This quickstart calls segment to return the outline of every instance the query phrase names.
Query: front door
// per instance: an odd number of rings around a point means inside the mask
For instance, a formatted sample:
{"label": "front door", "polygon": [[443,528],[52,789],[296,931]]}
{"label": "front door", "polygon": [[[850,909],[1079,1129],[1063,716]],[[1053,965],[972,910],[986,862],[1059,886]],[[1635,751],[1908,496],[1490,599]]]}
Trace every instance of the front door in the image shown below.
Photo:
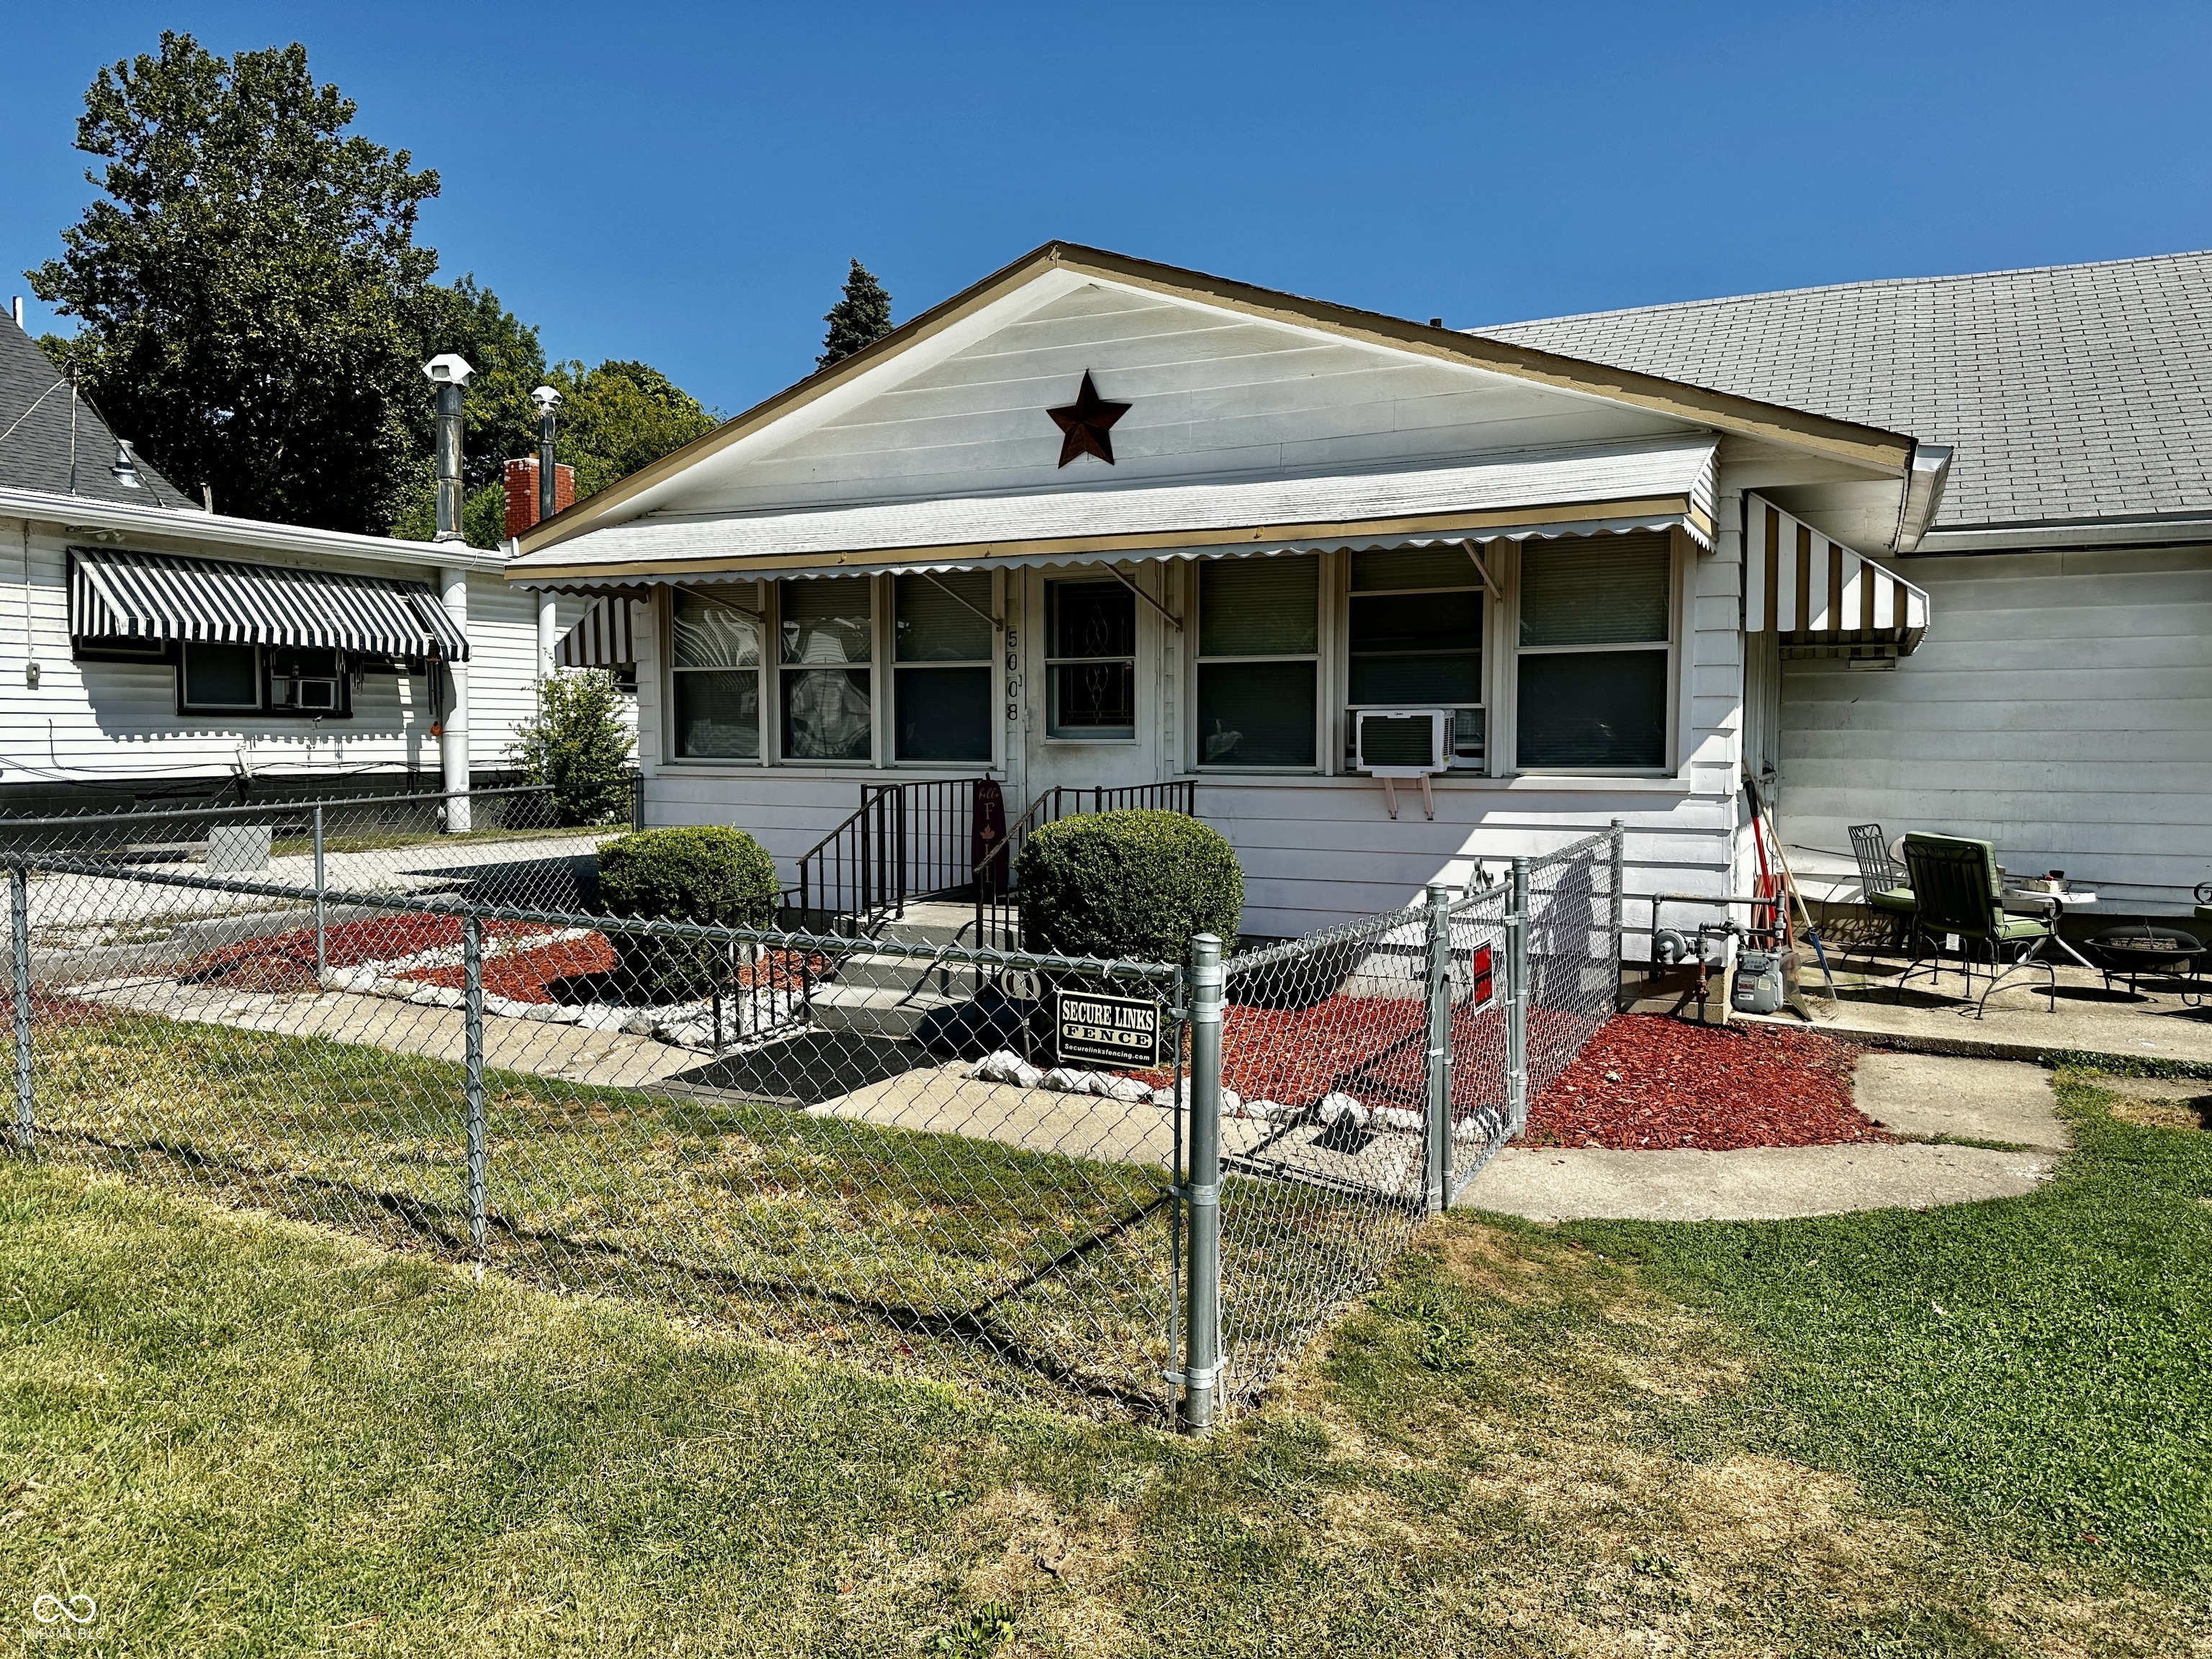
{"label": "front door", "polygon": [[[1077,566],[1026,572],[1025,729],[1024,805],[1053,786],[1110,788],[1154,781],[1163,777],[1164,625],[1154,607],[1103,566]],[[1157,599],[1162,568],[1157,562],[1118,566],[1122,574]]]}

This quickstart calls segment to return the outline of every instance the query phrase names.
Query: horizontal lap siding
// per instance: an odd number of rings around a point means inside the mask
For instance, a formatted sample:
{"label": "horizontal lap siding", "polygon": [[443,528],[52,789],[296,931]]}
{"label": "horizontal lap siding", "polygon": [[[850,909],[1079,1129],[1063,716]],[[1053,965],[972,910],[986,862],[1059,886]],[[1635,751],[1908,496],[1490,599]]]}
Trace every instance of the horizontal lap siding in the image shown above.
{"label": "horizontal lap siding", "polygon": [[1680,430],[1680,423],[1494,377],[1267,326],[1182,303],[1097,289],[1066,296],[744,468],[736,478],[684,498],[685,512],[960,494],[1095,478],[1105,470],[1094,461],[1058,472],[1059,434],[1043,411],[1069,400],[1085,371],[1096,375],[1101,395],[1133,404],[1114,428],[1115,482],[1449,457],[1516,447],[1626,438]]}
{"label": "horizontal lap siding", "polygon": [[[313,773],[438,769],[439,757],[422,678],[370,673],[353,695],[353,715],[322,721],[177,713],[173,669],[165,665],[72,661],[65,580],[68,538],[36,527],[29,536],[28,647],[22,574],[25,544],[19,522],[0,523],[0,786],[63,781],[145,781],[227,775],[244,765],[264,780]],[[489,574],[471,577],[472,751],[479,769],[501,766],[517,720],[534,696],[535,602]],[[401,566],[327,562],[311,568],[356,570],[435,586],[430,571]],[[210,544],[188,550],[245,562],[310,564]],[[24,664],[34,658],[41,666],[39,688],[27,686]]]}
{"label": "horizontal lap siding", "polygon": [[1892,834],[1917,827],[1989,838],[2009,869],[2065,868],[2070,878],[2113,895],[2115,910],[2186,911],[2195,884],[2212,878],[2212,549],[1985,555],[1910,561],[1905,572],[1931,593],[1928,639],[1895,672],[1860,673],[1817,661],[1784,665],[1783,823],[1792,842],[1847,859],[1845,825],[1875,820]]}

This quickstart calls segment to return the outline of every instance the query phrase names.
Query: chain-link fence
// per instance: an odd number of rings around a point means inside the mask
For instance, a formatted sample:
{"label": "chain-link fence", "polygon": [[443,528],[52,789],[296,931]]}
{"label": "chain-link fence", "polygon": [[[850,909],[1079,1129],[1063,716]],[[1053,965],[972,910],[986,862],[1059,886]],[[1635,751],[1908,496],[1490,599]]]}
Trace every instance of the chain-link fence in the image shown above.
{"label": "chain-link fence", "polygon": [[700,927],[492,899],[455,884],[346,887],[59,849],[8,854],[16,1147],[501,1270],[556,1288],[630,1293],[811,1351],[1115,1402],[1199,1426],[1249,1401],[1496,1151],[1525,1114],[1528,1073],[1559,1062],[1559,1037],[1530,1037],[1547,1009],[1577,1018],[1618,957],[1602,896],[1619,884],[1602,836],[1486,890],[1431,889],[1429,903],[1221,961],[1203,939],[1188,967],[980,950],[929,921],[890,922],[873,938]]}
{"label": "chain-link fence", "polygon": [[132,878],[176,873],[231,877],[296,890],[301,937],[288,943],[311,968],[325,963],[327,929],[362,917],[332,911],[326,895],[339,892],[430,896],[571,912],[595,909],[596,845],[635,822],[635,780],[623,822],[597,826],[563,825],[547,787],[527,786],[254,801],[0,818],[0,854],[97,864],[99,871],[42,879],[33,899],[33,945],[64,951],[157,943],[216,949],[239,936],[234,918],[258,930],[269,914],[270,900]]}

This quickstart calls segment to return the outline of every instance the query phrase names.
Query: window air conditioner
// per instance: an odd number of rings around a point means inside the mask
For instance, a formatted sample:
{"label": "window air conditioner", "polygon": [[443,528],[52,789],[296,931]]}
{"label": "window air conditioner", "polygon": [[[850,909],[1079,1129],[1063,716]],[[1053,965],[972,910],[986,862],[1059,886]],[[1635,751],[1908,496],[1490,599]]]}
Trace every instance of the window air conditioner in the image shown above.
{"label": "window air conditioner", "polygon": [[338,681],[334,678],[303,678],[293,679],[293,706],[298,708],[334,712],[338,707]]}
{"label": "window air conditioner", "polygon": [[1433,802],[1429,781],[1433,775],[1448,770],[1451,764],[1455,714],[1449,709],[1417,708],[1410,709],[1362,709],[1354,714],[1355,766],[1382,781],[1390,817],[1398,817],[1395,782],[1402,779],[1419,779],[1426,816],[1433,819]]}

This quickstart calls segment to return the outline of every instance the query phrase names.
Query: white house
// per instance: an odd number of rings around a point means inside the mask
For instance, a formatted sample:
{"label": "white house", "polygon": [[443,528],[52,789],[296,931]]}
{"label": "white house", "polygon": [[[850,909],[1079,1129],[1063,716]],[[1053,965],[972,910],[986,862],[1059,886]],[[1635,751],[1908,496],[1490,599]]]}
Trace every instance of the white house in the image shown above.
{"label": "white house", "polygon": [[[758,833],[786,866],[855,810],[861,786],[994,775],[1015,810],[1054,784],[1103,787],[1194,779],[1199,814],[1232,839],[1247,870],[1246,930],[1280,935],[1405,902],[1431,878],[1464,879],[1474,860],[1544,851],[1622,817],[1636,890],[1725,894],[1748,879],[1745,764],[1773,747],[1784,656],[1893,666],[1935,626],[1925,595],[1880,562],[1917,546],[1941,499],[1950,454],[1907,430],[1290,295],[1084,247],[1051,244],[616,486],[526,532],[505,577],[526,590],[596,597],[635,637],[647,821],[737,823]],[[1353,746],[1363,710],[1433,709],[1445,735],[1429,815],[1409,787],[1395,817]]]}
{"label": "white house", "polygon": [[[1896,674],[1862,675],[1832,659],[1788,664],[1784,673],[1777,765],[1784,832],[1814,866],[1848,866],[1847,824],[1937,829],[1990,840],[2014,871],[2061,870],[2100,895],[2097,913],[2190,914],[2192,887],[2212,878],[2212,254],[2201,252],[1959,276],[1863,283],[1554,319],[1488,331],[1493,337],[1911,433],[1958,453],[1936,518],[1898,569],[1931,595],[1927,642]],[[1831,522],[1820,487],[1776,488],[1775,499],[1816,522]]]}
{"label": "white house", "polygon": [[0,811],[17,812],[200,796],[228,783],[267,791],[455,787],[512,769],[507,752],[568,626],[589,607],[587,600],[544,601],[504,581],[504,554],[276,524],[210,512],[127,449],[19,327],[0,325]]}

